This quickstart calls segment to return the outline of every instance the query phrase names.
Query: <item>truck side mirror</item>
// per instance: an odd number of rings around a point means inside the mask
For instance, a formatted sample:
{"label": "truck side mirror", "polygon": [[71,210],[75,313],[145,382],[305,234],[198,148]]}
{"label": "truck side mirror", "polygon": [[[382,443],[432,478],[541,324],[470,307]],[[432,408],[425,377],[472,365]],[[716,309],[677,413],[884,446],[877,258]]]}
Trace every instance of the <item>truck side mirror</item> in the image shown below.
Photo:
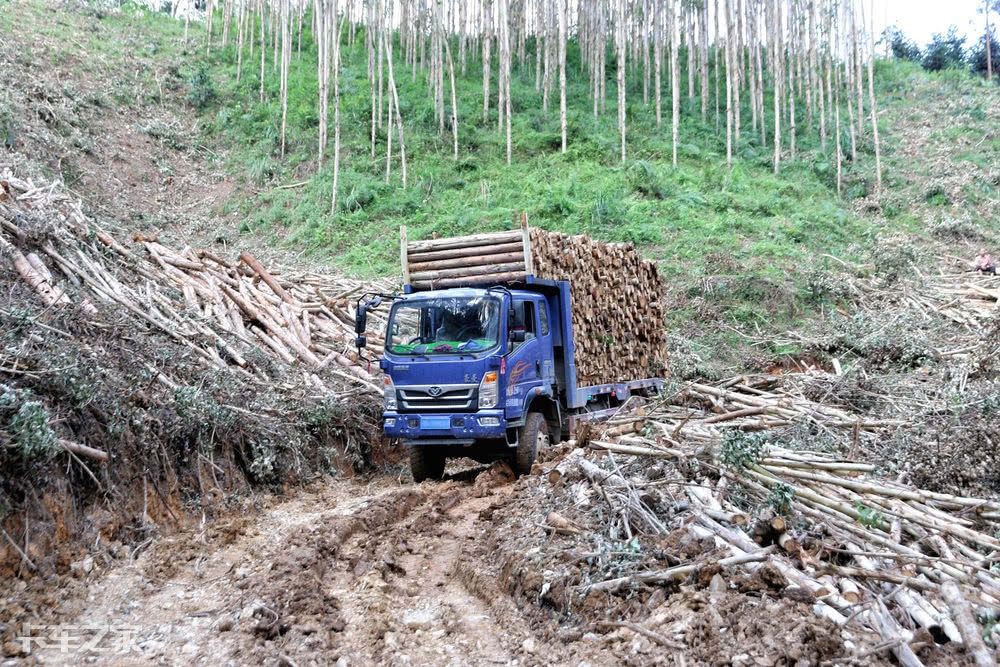
{"label": "truck side mirror", "polygon": [[360,304],[356,312],[355,331],[359,336],[365,333],[367,322],[367,304]]}

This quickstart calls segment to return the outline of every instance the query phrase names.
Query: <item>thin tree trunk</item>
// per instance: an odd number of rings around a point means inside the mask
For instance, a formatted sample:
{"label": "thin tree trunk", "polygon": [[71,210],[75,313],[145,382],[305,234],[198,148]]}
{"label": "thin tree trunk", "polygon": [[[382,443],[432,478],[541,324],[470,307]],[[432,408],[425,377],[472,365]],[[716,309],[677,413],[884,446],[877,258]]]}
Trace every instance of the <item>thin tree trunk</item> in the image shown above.
{"label": "thin tree trunk", "polygon": [[719,16],[722,4],[722,0],[714,0],[714,8],[713,15],[715,38],[715,47],[713,55],[714,60],[715,106],[715,119],[716,131],[718,132],[720,125],[720,73],[719,44],[721,40],[721,36],[719,24]]}
{"label": "thin tree trunk", "polygon": [[558,4],[559,18],[559,73],[560,97],[561,152],[565,154],[567,150],[568,132],[566,77],[567,35],[567,16],[568,8],[566,0],[559,0]]}
{"label": "thin tree trunk", "polygon": [[317,48],[318,87],[319,99],[319,128],[318,167],[322,168],[327,140],[328,107],[329,45],[329,36],[327,10],[327,0],[315,0],[315,36]]}
{"label": "thin tree trunk", "polygon": [[709,10],[707,0],[704,0],[702,8],[699,13],[700,35],[700,55],[701,101],[701,119],[703,123],[706,121],[709,95],[708,72],[709,67],[708,60],[709,47],[708,24],[708,14]]}
{"label": "thin tree trunk", "polygon": [[451,120],[453,139],[453,157],[457,162],[458,156],[458,118],[457,101],[455,81],[455,70],[447,36],[444,37],[444,45],[449,72],[451,91],[451,103],[452,109]]}
{"label": "thin tree trunk", "polygon": [[989,0],[984,1],[984,10],[986,26],[985,38],[986,44],[987,76],[987,80],[991,82],[993,77],[992,57],[991,46],[991,37],[989,16],[990,12],[990,4]]}
{"label": "thin tree trunk", "polygon": [[859,137],[863,136],[864,114],[864,102],[863,81],[859,38],[854,0],[850,0],[850,15],[852,34],[852,44],[854,76],[853,80],[856,88],[857,106],[857,133]]}
{"label": "thin tree trunk", "polygon": [[880,192],[882,183],[882,177],[881,160],[877,116],[877,109],[874,88],[874,75],[873,70],[875,55],[874,28],[874,0],[872,0],[870,7],[870,17],[871,19],[869,33],[870,47],[871,52],[868,59],[868,66],[867,70],[868,76],[869,101],[876,165],[876,187]]}
{"label": "thin tree trunk", "polygon": [[774,42],[773,79],[774,95],[774,145],[773,172],[777,175],[780,171],[781,147],[781,104],[783,80],[782,73],[783,62],[782,53],[782,27],[781,4],[780,0],[773,0],[773,12],[774,24],[771,29],[775,31]]}
{"label": "thin tree trunk", "polygon": [[618,119],[620,139],[620,155],[622,164],[626,159],[626,110],[625,105],[626,101],[625,80],[626,51],[625,10],[625,0],[617,0],[618,11],[616,31],[617,37],[617,52],[616,56],[617,64],[617,77]]}
{"label": "thin tree trunk", "polygon": [[483,12],[484,16],[483,20],[482,63],[483,89],[483,123],[486,124],[489,118],[489,102],[490,76],[491,74],[490,69],[491,49],[492,11],[491,0],[483,0]]}
{"label": "thin tree trunk", "polygon": [[280,94],[282,114],[280,137],[281,149],[280,153],[283,158],[286,151],[286,141],[288,102],[288,77],[291,58],[291,18],[289,10],[289,0],[283,0],[281,12],[281,69],[280,73],[281,83],[281,90]]}
{"label": "thin tree trunk", "polygon": [[680,27],[676,7],[670,7],[672,19],[670,29],[672,48],[671,74],[672,82],[672,164],[675,168],[678,164],[678,151],[680,104],[680,94],[679,31]]}
{"label": "thin tree trunk", "polygon": [[653,45],[654,55],[654,85],[655,107],[656,125],[658,129],[662,124],[661,80],[662,76],[661,72],[662,68],[662,43],[663,39],[661,22],[663,17],[662,10],[662,4],[665,0],[653,0],[654,6],[653,14],[654,20]]}
{"label": "thin tree trunk", "polygon": [[337,207],[339,184],[340,152],[341,138],[340,115],[340,68],[341,34],[344,22],[347,18],[346,14],[340,19],[339,26],[337,21],[338,7],[338,0],[333,0],[332,14],[328,19],[330,27],[335,29],[332,34],[333,44],[333,66],[334,106],[334,156],[331,204],[331,212],[336,213]]}
{"label": "thin tree trunk", "polygon": [[835,127],[834,136],[836,152],[836,161],[837,189],[838,195],[842,195],[842,169],[843,157],[841,143],[841,123],[840,94],[841,84],[839,80],[839,67],[837,73],[838,80],[835,89],[835,97],[832,102],[835,108]]}
{"label": "thin tree trunk", "polygon": [[[393,61],[392,40],[388,30],[384,32],[386,44],[385,48],[387,60],[389,89],[392,97],[391,102],[394,112],[398,132],[399,148],[401,159],[401,168],[402,182],[404,189],[407,185],[407,167],[403,126],[400,110],[398,95],[394,79],[394,68]],[[392,128],[390,123],[388,129],[390,136]]]}
{"label": "thin tree trunk", "polygon": [[724,0],[725,6],[725,15],[723,23],[726,27],[725,54],[726,76],[726,113],[727,117],[726,132],[726,144],[727,166],[732,168],[733,144],[733,76],[732,37],[730,0]]}

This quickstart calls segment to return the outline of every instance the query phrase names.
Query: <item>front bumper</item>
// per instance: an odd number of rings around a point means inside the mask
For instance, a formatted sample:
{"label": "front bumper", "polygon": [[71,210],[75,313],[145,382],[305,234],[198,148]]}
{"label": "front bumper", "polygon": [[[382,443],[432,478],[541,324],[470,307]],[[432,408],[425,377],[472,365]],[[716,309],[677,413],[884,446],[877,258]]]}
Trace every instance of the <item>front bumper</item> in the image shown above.
{"label": "front bumper", "polygon": [[384,432],[387,437],[414,440],[426,439],[439,441],[445,439],[466,440],[497,439],[506,437],[506,423],[503,410],[481,410],[473,413],[409,413],[385,412],[383,416]]}

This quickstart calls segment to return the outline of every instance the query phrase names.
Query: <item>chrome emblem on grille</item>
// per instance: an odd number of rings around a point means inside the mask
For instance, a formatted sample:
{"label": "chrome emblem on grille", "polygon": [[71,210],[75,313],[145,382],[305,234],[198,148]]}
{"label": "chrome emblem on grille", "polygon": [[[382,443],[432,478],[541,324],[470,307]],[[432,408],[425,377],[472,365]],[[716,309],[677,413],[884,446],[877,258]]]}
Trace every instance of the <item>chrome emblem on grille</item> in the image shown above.
{"label": "chrome emblem on grille", "polygon": [[443,392],[442,388],[438,386],[432,386],[426,391],[432,397],[436,397],[440,396]]}

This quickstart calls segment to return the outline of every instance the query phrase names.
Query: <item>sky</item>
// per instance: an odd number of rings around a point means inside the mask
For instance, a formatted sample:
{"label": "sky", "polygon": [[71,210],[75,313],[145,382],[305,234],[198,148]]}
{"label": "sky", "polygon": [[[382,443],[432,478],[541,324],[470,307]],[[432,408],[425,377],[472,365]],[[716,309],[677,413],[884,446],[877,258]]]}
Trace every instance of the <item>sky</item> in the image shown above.
{"label": "sky", "polygon": [[[985,19],[982,13],[977,13],[977,8],[982,6],[982,0],[874,0],[878,34],[886,25],[897,25],[908,37],[922,47],[929,42],[933,33],[945,33],[950,25],[956,25],[960,33],[969,37],[967,44],[971,44],[975,37],[985,30]],[[991,22],[1000,22],[1000,18],[994,14],[991,18]],[[870,4],[866,2],[866,9]]]}

